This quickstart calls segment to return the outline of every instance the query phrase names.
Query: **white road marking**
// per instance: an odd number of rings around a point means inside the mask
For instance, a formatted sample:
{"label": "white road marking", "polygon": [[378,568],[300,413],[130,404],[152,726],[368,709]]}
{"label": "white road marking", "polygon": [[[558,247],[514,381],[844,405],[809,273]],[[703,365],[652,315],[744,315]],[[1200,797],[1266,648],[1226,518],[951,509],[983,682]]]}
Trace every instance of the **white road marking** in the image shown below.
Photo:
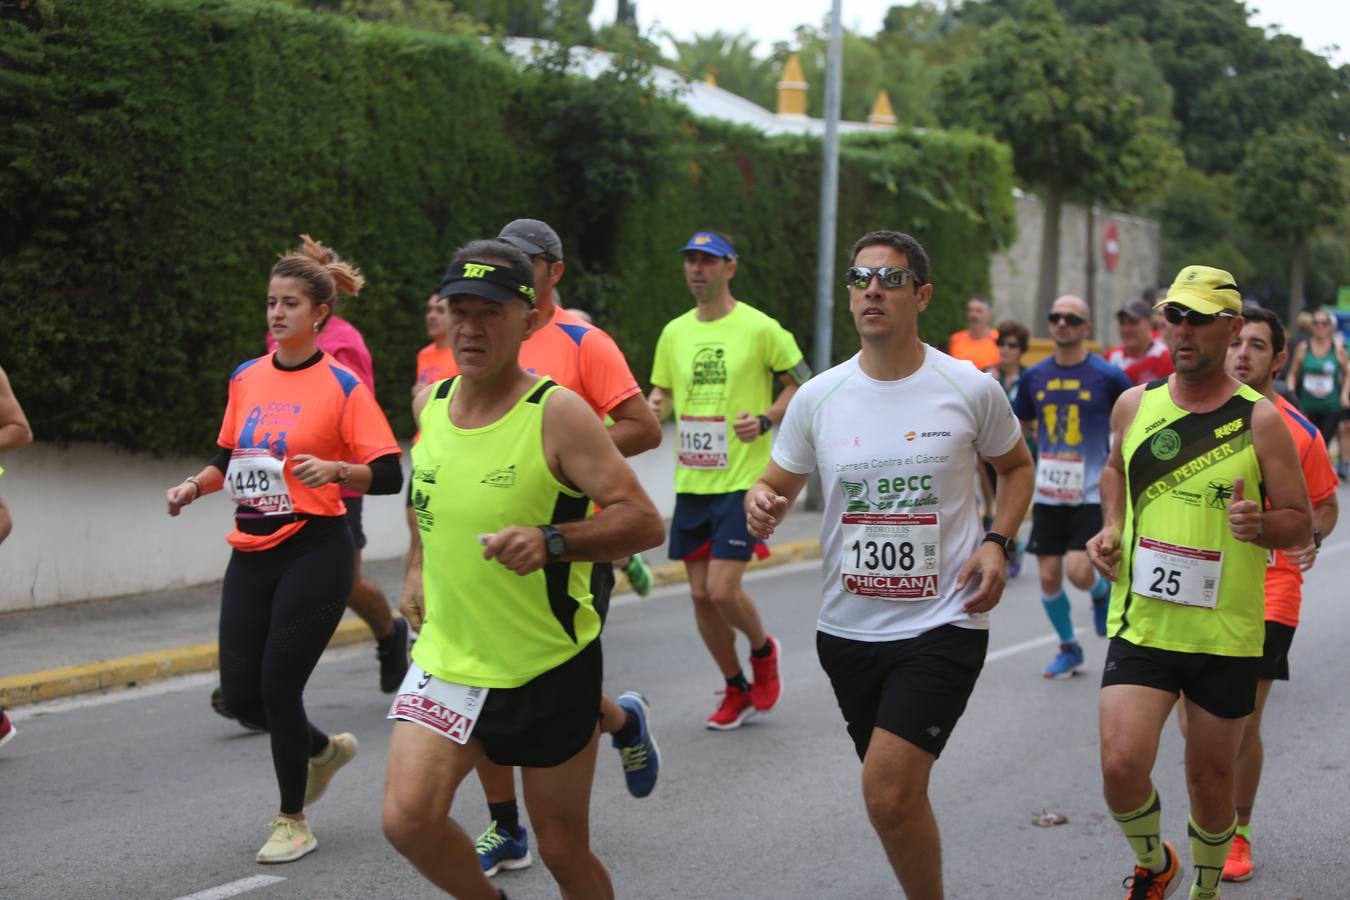
{"label": "white road marking", "polygon": [[995,650],[987,653],[985,663],[993,662],[1016,655],[1031,649],[1047,644],[1057,643],[1059,639],[1057,634],[1051,633]]}
{"label": "white road marking", "polygon": [[265,875],[255,875],[202,891],[176,898],[176,900],[223,900],[263,887],[285,881],[285,877]]}

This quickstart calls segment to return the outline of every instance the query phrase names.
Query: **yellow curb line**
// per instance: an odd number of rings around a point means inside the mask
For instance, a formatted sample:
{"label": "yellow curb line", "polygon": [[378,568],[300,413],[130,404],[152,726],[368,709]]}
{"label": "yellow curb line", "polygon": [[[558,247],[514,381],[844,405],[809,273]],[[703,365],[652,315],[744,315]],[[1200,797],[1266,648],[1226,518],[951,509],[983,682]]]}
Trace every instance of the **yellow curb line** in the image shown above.
{"label": "yellow curb line", "polygon": [[[0,677],[0,707],[16,707],[75,695],[128,687],[177,676],[215,670],[218,665],[218,647],[215,641],[155,651],[103,661],[51,669],[23,675]],[[819,544],[814,539],[776,544],[769,559],[750,561],[750,569],[768,568],[819,557]],[[341,622],[329,643],[330,648],[374,640],[371,632],[361,619],[349,618]],[[653,587],[687,582],[684,564],[675,562],[652,566]],[[615,593],[632,592],[631,587],[622,572],[617,572]]]}

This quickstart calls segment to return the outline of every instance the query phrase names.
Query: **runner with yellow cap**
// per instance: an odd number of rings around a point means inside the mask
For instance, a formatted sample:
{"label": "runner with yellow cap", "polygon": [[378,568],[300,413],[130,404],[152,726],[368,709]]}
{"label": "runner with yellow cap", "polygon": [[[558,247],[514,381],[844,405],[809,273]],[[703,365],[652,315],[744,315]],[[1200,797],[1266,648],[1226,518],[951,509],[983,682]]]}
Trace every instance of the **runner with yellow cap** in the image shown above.
{"label": "runner with yellow cap", "polygon": [[1126,897],[1141,900],[1170,896],[1181,882],[1181,867],[1174,846],[1161,838],[1161,807],[1151,776],[1162,728],[1180,697],[1189,723],[1185,756],[1190,797],[1189,840],[1195,874],[1191,900],[1218,898],[1220,875],[1237,825],[1232,791],[1234,764],[1245,721],[1254,709],[1265,633],[1263,584],[1267,550],[1306,545],[1311,538],[1311,512],[1295,443],[1273,403],[1225,372],[1226,351],[1243,327],[1241,295],[1229,272],[1204,266],[1187,266],[1179,274],[1160,305],[1166,320],[1165,338],[1177,372],[1165,379],[1129,389],[1117,402],[1112,414],[1112,450],[1101,478],[1103,528],[1087,545],[1088,556],[1103,575],[1114,582],[1108,618],[1109,647],[1098,706],[1105,800],[1136,855],[1134,875],[1125,879]]}

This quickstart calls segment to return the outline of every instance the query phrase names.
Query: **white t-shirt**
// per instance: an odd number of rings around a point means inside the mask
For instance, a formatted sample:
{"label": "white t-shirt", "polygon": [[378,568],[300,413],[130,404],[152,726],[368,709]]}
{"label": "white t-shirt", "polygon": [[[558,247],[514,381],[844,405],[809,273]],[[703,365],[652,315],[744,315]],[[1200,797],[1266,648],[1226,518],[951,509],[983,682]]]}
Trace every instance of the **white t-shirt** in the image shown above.
{"label": "white t-shirt", "polygon": [[982,541],[983,532],[977,506],[977,457],[1008,454],[1022,438],[1022,430],[999,383],[968,364],[925,344],[925,361],[915,373],[898,381],[876,381],[860,371],[858,355],[810,380],[793,396],[772,449],[772,459],[785,470],[800,475],[818,467],[826,500],[821,527],[823,602],[817,628],[826,633],[847,639],[876,642],[911,638],[945,624],[987,630],[987,614],[968,614],[961,608],[975,584],[959,592],[953,587],[958,573]]}

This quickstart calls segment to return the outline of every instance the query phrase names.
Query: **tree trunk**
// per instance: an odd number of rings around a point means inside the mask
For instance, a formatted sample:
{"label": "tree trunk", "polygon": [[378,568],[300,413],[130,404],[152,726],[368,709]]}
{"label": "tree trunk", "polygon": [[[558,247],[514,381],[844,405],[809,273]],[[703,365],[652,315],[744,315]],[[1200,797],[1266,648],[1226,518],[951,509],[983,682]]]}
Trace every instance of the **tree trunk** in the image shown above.
{"label": "tree trunk", "polygon": [[1294,322],[1305,307],[1304,287],[1305,283],[1305,260],[1306,240],[1305,236],[1296,236],[1293,242],[1290,277],[1290,308],[1288,321]]}
{"label": "tree trunk", "polygon": [[1093,204],[1087,204],[1085,219],[1086,224],[1085,263],[1085,291],[1084,298],[1091,316],[1095,323],[1099,318],[1096,306],[1097,286],[1096,282],[1097,268],[1097,241],[1095,235],[1095,210]]}
{"label": "tree trunk", "polygon": [[1043,212],[1042,239],[1036,303],[1036,316],[1032,328],[1035,334],[1048,335],[1046,317],[1058,291],[1057,275],[1059,266],[1061,193],[1059,186],[1045,184],[1041,193]]}

